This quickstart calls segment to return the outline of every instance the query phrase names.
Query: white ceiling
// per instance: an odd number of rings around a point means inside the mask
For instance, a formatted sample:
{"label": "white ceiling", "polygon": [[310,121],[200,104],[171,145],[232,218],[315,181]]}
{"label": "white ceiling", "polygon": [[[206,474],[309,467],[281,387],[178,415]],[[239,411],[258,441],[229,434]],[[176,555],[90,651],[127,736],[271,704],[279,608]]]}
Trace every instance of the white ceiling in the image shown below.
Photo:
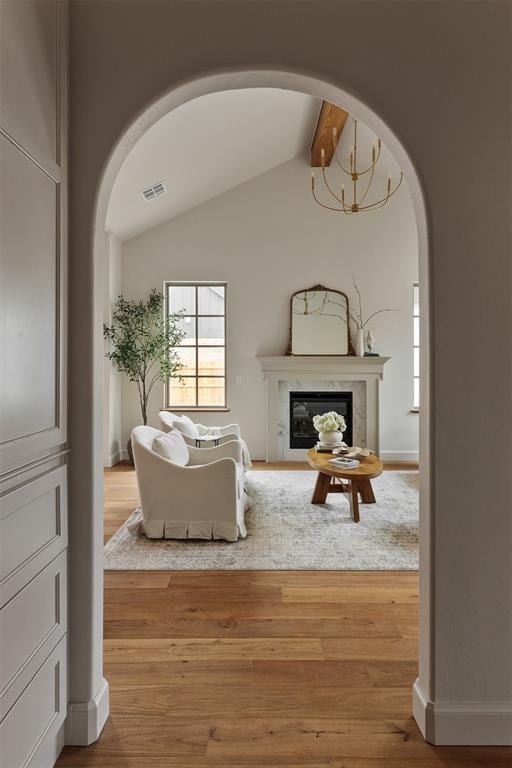
{"label": "white ceiling", "polygon": [[[228,91],[211,94],[189,102],[165,116],[142,137],[128,156],[114,184],[107,217],[107,226],[123,240],[129,239],[258,175],[309,150],[321,102],[313,97],[285,90],[263,88]],[[166,184],[168,194],[148,202],[140,195],[143,188],[161,180]]]}

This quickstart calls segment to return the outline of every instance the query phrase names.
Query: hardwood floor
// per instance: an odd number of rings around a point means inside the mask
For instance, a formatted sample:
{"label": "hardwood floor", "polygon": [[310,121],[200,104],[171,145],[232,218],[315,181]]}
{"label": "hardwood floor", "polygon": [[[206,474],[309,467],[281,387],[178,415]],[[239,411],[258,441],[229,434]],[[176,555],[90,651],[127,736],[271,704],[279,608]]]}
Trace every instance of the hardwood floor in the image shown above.
{"label": "hardwood floor", "polygon": [[[58,761],[59,768],[210,768],[214,766],[262,768],[499,768],[512,765],[512,750],[505,748],[434,748],[423,741],[411,716],[411,686],[417,674],[417,609],[418,577],[416,572],[318,572],[162,571],[158,572],[108,572],[105,579],[105,675],[110,682],[111,716],[99,741],[88,748],[66,748]],[[122,465],[106,472],[106,538],[114,532],[133,509],[137,499],[133,470]]]}

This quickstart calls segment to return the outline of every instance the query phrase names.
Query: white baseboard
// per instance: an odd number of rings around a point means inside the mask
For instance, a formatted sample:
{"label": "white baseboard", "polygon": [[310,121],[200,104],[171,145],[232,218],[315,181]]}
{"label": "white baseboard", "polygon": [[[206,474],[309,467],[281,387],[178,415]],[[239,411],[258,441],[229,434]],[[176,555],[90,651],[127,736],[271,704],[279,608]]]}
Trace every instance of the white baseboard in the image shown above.
{"label": "white baseboard", "polygon": [[111,467],[115,466],[122,458],[122,453],[123,452],[119,451],[106,457],[104,461],[104,467],[108,468]]}
{"label": "white baseboard", "polygon": [[66,722],[66,745],[86,746],[98,740],[109,714],[109,688],[108,683],[104,678],[99,689],[92,701],[70,703],[68,707],[68,716]]}
{"label": "white baseboard", "polygon": [[512,746],[512,702],[435,703],[428,700],[417,679],[413,687],[413,711],[414,717],[423,736],[430,743],[440,746]]}
{"label": "white baseboard", "polygon": [[[402,461],[413,462],[419,462],[419,451],[393,451],[385,450],[380,452],[379,456],[383,461],[398,462]],[[284,460],[285,461],[297,461],[301,462],[305,461],[306,453],[305,449],[288,449],[282,457],[281,459],[277,459],[276,461]]]}
{"label": "white baseboard", "polygon": [[129,458],[128,451],[124,449],[120,453],[120,459],[118,460],[128,460]]}
{"label": "white baseboard", "polygon": [[384,461],[395,461],[397,462],[402,461],[419,462],[419,451],[394,451],[384,450],[379,453],[380,458]]}

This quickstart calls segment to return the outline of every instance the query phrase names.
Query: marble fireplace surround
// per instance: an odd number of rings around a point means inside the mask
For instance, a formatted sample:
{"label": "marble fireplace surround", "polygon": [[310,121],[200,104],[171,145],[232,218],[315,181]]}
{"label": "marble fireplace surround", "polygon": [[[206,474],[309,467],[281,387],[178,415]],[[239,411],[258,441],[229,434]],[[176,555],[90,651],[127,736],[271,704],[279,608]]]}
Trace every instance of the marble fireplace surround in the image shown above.
{"label": "marble fireplace surround", "polygon": [[355,443],[372,449],[379,453],[379,381],[383,379],[383,368],[389,357],[321,356],[316,357],[302,356],[258,356],[266,388],[266,461],[293,460],[304,460],[305,449],[289,449],[289,391],[353,391],[353,434]]}

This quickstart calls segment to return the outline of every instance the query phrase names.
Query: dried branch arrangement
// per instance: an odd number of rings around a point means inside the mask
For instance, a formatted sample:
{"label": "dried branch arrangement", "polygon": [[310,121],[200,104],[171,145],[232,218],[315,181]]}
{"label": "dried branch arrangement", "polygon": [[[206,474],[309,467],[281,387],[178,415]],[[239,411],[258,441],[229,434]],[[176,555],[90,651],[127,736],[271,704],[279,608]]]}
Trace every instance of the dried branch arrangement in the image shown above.
{"label": "dried branch arrangement", "polygon": [[353,277],[353,283],[358,299],[358,307],[357,312],[350,308],[350,316],[358,330],[362,330],[369,322],[373,318],[380,313],[389,312],[395,312],[400,310],[388,308],[384,308],[377,310],[364,319],[362,305],[362,297],[354,276]]}

